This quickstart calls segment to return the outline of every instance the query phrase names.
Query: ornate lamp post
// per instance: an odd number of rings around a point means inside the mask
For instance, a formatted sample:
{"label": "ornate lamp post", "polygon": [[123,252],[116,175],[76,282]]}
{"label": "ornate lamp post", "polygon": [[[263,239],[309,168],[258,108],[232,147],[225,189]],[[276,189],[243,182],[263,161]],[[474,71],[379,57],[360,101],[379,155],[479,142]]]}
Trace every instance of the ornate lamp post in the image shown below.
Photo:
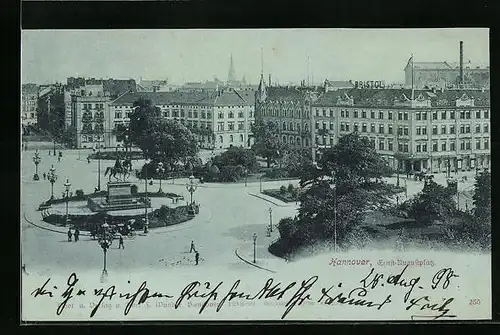
{"label": "ornate lamp post", "polygon": [[66,182],[64,183],[66,194],[65,193],[66,201],[66,211],[65,226],[69,225],[68,224],[68,209],[69,197],[69,193],[71,185],[71,184],[69,181],[69,179],[66,179]]}
{"label": "ornate lamp post", "polygon": [[52,165],[50,169],[49,170],[48,176],[48,180],[51,184],[51,200],[54,200],[54,183],[55,183],[57,179],[57,175],[55,174],[55,170],[56,170],[53,165]]}
{"label": "ornate lamp post", "polygon": [[144,232],[145,234],[148,233],[149,220],[148,215],[148,197],[147,182],[148,178],[147,173],[148,166],[150,162],[150,160],[146,158],[144,167],[145,179],[145,196],[144,200],[145,206],[145,217]]}
{"label": "ornate lamp post", "polygon": [[158,193],[163,193],[161,186],[163,174],[164,174],[165,170],[164,166],[162,162],[159,162],[157,167],[156,170],[157,174],[158,174],[160,186],[159,187]]}
{"label": "ornate lamp post", "polygon": [[253,235],[253,242],[254,252],[253,263],[256,263],[256,245],[257,235],[255,232]]}
{"label": "ornate lamp post", "polygon": [[35,165],[36,170],[34,176],[33,175],[33,180],[37,181],[39,180],[38,169],[38,165],[39,165],[41,161],[41,157],[39,156],[38,149],[35,152],[33,159],[33,161]]}
{"label": "ornate lamp post", "polygon": [[269,207],[268,212],[269,210],[269,224],[270,232],[272,232],[272,207]]}
{"label": "ornate lamp post", "polygon": [[187,190],[190,194],[190,206],[194,205],[193,204],[193,194],[196,190],[198,186],[196,182],[195,183],[195,178],[192,174],[189,178],[189,182],[187,183],[186,184],[186,188]]}
{"label": "ornate lamp post", "polygon": [[105,220],[103,226],[102,224],[103,231],[102,235],[99,237],[98,242],[103,251],[103,263],[102,280],[104,281],[105,277],[107,277],[106,260],[107,251],[111,245],[112,244],[112,240],[111,236],[109,232],[109,225],[108,225]]}
{"label": "ornate lamp post", "polygon": [[100,179],[101,175],[100,170],[100,155],[101,151],[100,150],[100,146],[97,144],[95,144],[93,149],[94,153],[97,153],[98,169],[97,176],[98,174],[98,180],[97,191],[100,191],[101,189],[101,184]]}

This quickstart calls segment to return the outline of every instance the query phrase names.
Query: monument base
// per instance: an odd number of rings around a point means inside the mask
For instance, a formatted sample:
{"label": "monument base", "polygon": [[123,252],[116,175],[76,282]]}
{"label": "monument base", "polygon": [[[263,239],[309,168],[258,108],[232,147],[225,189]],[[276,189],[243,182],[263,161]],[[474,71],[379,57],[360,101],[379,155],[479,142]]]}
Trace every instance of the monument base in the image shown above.
{"label": "monument base", "polygon": [[88,198],[87,205],[89,209],[93,212],[103,212],[121,210],[137,209],[146,208],[144,207],[151,208],[150,204],[147,205],[143,202],[136,199],[129,199],[129,201],[121,203],[109,203],[105,197],[98,197],[94,198]]}

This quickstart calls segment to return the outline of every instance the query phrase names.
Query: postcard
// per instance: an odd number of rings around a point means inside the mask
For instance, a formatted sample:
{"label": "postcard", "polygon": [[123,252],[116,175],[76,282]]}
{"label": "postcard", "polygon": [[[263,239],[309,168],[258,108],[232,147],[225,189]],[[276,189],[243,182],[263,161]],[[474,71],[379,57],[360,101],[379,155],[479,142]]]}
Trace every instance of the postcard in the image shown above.
{"label": "postcard", "polygon": [[223,320],[248,321],[428,321],[491,320],[491,159],[489,29],[311,29],[191,30],[22,30],[21,159],[21,293],[21,318],[24,323],[51,321],[200,321]]}

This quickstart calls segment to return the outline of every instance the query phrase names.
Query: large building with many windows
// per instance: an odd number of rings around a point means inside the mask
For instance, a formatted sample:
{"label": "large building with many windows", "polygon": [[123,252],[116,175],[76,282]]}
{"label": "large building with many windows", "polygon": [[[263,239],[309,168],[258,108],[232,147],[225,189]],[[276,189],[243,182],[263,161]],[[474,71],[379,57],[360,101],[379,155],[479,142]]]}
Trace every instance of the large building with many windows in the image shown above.
{"label": "large building with many windows", "polygon": [[39,87],[35,84],[23,84],[22,87],[22,92],[21,97],[22,95],[21,114],[21,122],[22,126],[33,126],[37,124],[37,111],[38,91]]}
{"label": "large building with many windows", "polygon": [[[253,92],[230,89],[221,90],[185,92],[181,91],[169,92],[141,92],[126,94],[113,101],[110,105],[111,128],[115,128],[119,124],[127,125],[132,111],[134,102],[141,98],[149,99],[156,106],[160,108],[162,116],[167,119],[175,120],[189,127],[198,138],[200,147],[210,149],[236,147],[250,147],[253,143],[251,136],[251,126],[254,121],[254,115],[255,105]],[[122,146],[121,142],[117,141],[113,135],[111,146]]]}

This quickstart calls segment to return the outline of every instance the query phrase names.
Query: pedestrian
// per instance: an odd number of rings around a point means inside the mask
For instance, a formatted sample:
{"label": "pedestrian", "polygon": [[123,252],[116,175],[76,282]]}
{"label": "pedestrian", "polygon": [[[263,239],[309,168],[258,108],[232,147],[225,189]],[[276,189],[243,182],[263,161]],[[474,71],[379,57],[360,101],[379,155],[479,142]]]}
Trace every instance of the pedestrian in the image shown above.
{"label": "pedestrian", "polygon": [[199,261],[199,252],[196,251],[195,254],[195,260],[196,264],[194,265],[198,265]]}
{"label": "pedestrian", "polygon": [[71,242],[72,240],[72,233],[70,228],[69,228],[67,233],[68,237],[68,242]]}
{"label": "pedestrian", "polygon": [[191,241],[190,252],[190,253],[194,251],[196,252],[195,245],[194,246],[194,241]]}
{"label": "pedestrian", "polygon": [[90,156],[87,157],[88,164],[90,164]]}
{"label": "pedestrian", "polygon": [[120,248],[124,249],[124,243],[122,234],[120,234],[119,237],[119,250]]}
{"label": "pedestrian", "polygon": [[46,173],[44,171],[43,176],[44,181],[46,178]]}
{"label": "pedestrian", "polygon": [[74,233],[75,241],[75,242],[79,241],[79,235],[80,233],[78,228],[77,227]]}

